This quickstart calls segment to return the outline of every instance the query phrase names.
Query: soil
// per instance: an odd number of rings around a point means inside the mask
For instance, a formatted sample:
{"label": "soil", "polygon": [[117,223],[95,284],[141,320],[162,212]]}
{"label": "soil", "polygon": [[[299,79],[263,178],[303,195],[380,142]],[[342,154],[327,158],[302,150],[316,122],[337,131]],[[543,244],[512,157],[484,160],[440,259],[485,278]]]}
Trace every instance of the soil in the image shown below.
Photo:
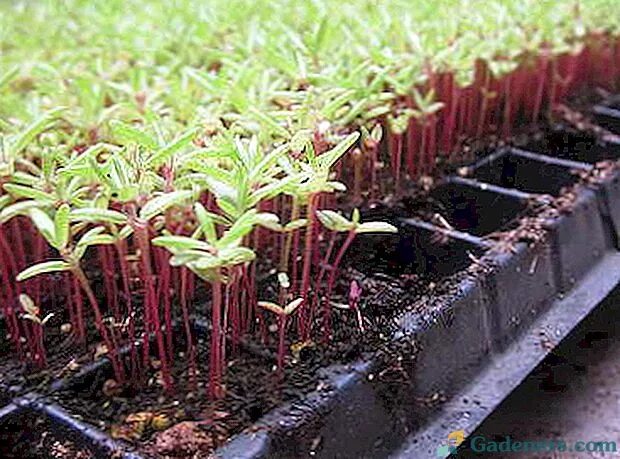
{"label": "soil", "polygon": [[[275,358],[268,358],[275,350],[275,333],[270,333],[270,340],[266,345],[268,352],[257,355],[246,346],[229,359],[226,376],[226,397],[220,401],[211,403],[206,396],[208,369],[205,361],[200,360],[197,390],[190,389],[185,357],[181,352],[176,359],[175,376],[177,383],[174,397],[165,397],[157,375],[157,364],[154,360],[148,384],[136,391],[127,391],[105,396],[103,380],[79,392],[62,392],[54,395],[64,408],[88,422],[110,432],[112,436],[139,445],[143,452],[159,457],[190,457],[196,453],[206,454],[222,444],[232,435],[251,425],[273,408],[283,403],[296,400],[310,391],[331,391],[320,370],[333,363],[352,363],[368,353],[385,348],[391,337],[393,312],[405,303],[412,303],[413,296],[408,290],[408,281],[389,280],[384,276],[370,277],[348,268],[343,278],[355,278],[362,282],[365,290],[365,298],[361,307],[365,320],[365,332],[361,333],[353,316],[349,311],[334,310],[334,336],[330,345],[311,342],[305,343],[291,343],[291,350],[283,381],[279,381],[275,366]],[[198,356],[206,360],[209,353],[207,344],[199,341]],[[414,289],[420,291],[428,287],[424,285]],[[336,296],[336,301],[344,301]]]}
{"label": "soil", "polygon": [[3,390],[4,395],[11,398],[25,393],[34,390],[44,393],[52,382],[60,379],[69,378],[83,367],[96,359],[101,350],[97,341],[97,333],[92,329],[89,335],[89,341],[94,344],[86,346],[77,345],[71,335],[59,333],[46,337],[46,347],[54,351],[48,353],[48,366],[43,369],[37,368],[30,364],[8,357],[3,358],[0,362],[0,386]]}
{"label": "soil", "polygon": [[49,419],[44,416],[35,416],[31,414],[20,413],[5,420],[0,427],[0,457],[7,459],[94,459],[97,455],[85,446],[81,446],[79,441],[75,441],[65,432],[56,431],[52,426]]}
{"label": "soil", "polygon": [[[4,397],[9,399],[33,391],[43,394],[47,393],[51,383],[61,380],[69,380],[84,367],[100,359],[107,351],[95,326],[92,314],[85,299],[84,307],[86,327],[86,344],[80,344],[70,329],[64,329],[70,322],[66,305],[66,299],[63,286],[67,279],[57,274],[47,274],[45,285],[57,286],[41,298],[42,310],[53,315],[44,328],[44,337],[47,365],[44,369],[38,367],[31,362],[14,358],[11,344],[6,339],[0,347],[0,400]],[[104,298],[102,274],[97,266],[89,266],[88,254],[85,269],[101,305],[105,304]],[[135,298],[134,307],[138,314],[140,310],[140,298]],[[0,336],[5,333],[3,322],[0,326]],[[139,336],[141,330],[137,329],[135,334]]]}

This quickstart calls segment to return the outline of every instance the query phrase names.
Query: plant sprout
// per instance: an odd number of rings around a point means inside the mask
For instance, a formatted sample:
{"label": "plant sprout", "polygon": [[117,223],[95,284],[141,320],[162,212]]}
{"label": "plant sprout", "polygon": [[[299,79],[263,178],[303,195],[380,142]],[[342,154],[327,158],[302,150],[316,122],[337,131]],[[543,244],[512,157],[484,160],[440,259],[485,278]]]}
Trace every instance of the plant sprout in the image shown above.
{"label": "plant sprout", "polygon": [[350,284],[348,298],[348,304],[335,303],[334,305],[338,308],[352,311],[355,313],[359,331],[363,334],[365,331],[364,323],[364,319],[360,310],[359,306],[359,302],[361,298],[362,292],[362,288],[356,280],[352,280]]}
{"label": "plant sprout", "polygon": [[44,317],[42,319],[40,308],[36,306],[31,297],[26,294],[20,294],[19,301],[24,312],[22,319],[32,322],[35,326],[34,328],[36,337],[35,338],[37,342],[37,352],[34,357],[35,362],[40,362],[40,366],[44,367],[47,365],[44,342],[43,332],[43,328],[46,324],[54,315],[54,313],[49,313]]}
{"label": "plant sprout", "polygon": [[[361,222],[357,208],[348,220],[338,209],[363,207],[380,197],[402,194],[410,183],[436,173],[437,164],[461,157],[471,140],[513,137],[521,125],[553,116],[555,108],[584,87],[616,91],[620,82],[619,2],[607,0],[544,2],[533,0],[489,0],[482,9],[467,0],[440,0],[412,5],[405,0],[378,3],[371,8],[329,0],[306,2],[273,1],[258,8],[248,0],[179,3],[174,10],[163,4],[149,4],[116,0],[98,4],[69,0],[62,2],[3,2],[0,7],[0,306],[11,345],[20,359],[42,368],[46,362],[43,310],[70,324],[71,338],[81,346],[103,341],[119,387],[126,384],[140,388],[154,369],[168,394],[174,393],[179,332],[174,322],[182,323],[192,387],[197,388],[198,363],[192,322],[195,316],[210,317],[209,393],[215,399],[225,395],[228,339],[234,354],[244,339],[269,340],[264,314],[275,313],[279,323],[278,368],[282,375],[287,340],[309,341],[322,325],[325,342],[331,337],[331,301],[345,255],[359,233],[392,233],[397,230],[387,222]],[[359,307],[362,286],[349,278],[348,310],[355,312],[360,332],[366,326]],[[119,354],[129,346],[130,375]],[[276,289],[273,298],[262,296],[266,285]]]}
{"label": "plant sprout", "polygon": [[351,220],[347,219],[339,213],[329,210],[319,211],[317,214],[319,220],[324,226],[335,234],[343,231],[347,236],[337,252],[331,264],[327,258],[324,262],[325,266],[329,265],[330,269],[326,290],[324,304],[324,331],[327,337],[331,332],[331,314],[330,301],[339,267],[346,252],[358,234],[371,233],[395,233],[398,231],[396,227],[386,222],[360,222],[360,213],[358,209],[354,209],[351,216]]}
{"label": "plant sprout", "polygon": [[221,381],[223,374],[224,357],[226,344],[225,339],[226,332],[222,325],[223,321],[223,305],[222,286],[237,265],[247,264],[255,259],[255,253],[250,249],[240,245],[244,237],[251,232],[255,225],[264,224],[272,225],[275,215],[271,214],[261,213],[251,210],[243,215],[218,239],[214,218],[199,202],[195,206],[195,211],[199,224],[198,234],[204,237],[205,241],[185,236],[161,236],[154,239],[153,244],[170,250],[174,255],[170,262],[176,266],[185,266],[211,285],[212,296],[211,319],[212,328],[211,333],[210,388],[210,395],[214,398],[220,398],[224,395]]}
{"label": "plant sprout", "polygon": [[100,234],[104,228],[96,227],[86,232],[73,245],[70,216],[71,208],[65,203],[58,208],[52,218],[43,210],[36,208],[31,209],[27,213],[41,234],[53,248],[57,250],[62,259],[47,261],[33,265],[22,271],[17,277],[17,281],[23,281],[35,276],[56,272],[70,271],[78,281],[80,286],[85,293],[95,316],[95,324],[107,348],[116,377],[119,383],[125,383],[125,371],[118,353],[118,346],[114,341],[113,336],[105,325],[105,321],[94,292],[86,275],[81,265],[81,261],[85,254],[88,247],[101,244],[109,244],[111,240]]}
{"label": "plant sprout", "polygon": [[286,329],[289,317],[293,315],[298,308],[303,302],[303,298],[297,298],[283,307],[273,302],[259,301],[258,304],[260,307],[273,313],[278,317],[278,334],[279,338],[277,363],[279,376],[282,377],[284,365],[284,360],[286,356]]}

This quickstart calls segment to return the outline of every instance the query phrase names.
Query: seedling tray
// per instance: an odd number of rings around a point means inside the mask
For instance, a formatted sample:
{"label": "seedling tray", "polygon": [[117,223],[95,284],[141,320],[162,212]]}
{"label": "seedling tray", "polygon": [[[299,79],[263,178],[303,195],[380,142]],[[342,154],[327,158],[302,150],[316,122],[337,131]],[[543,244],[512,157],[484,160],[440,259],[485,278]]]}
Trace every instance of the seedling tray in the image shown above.
{"label": "seedling tray", "polygon": [[[318,457],[434,457],[435,449],[451,430],[464,429],[469,434],[551,349],[543,335],[555,345],[599,303],[620,279],[620,254],[616,251],[620,214],[613,203],[620,202],[620,190],[616,170],[597,181],[582,180],[597,166],[577,161],[570,152],[549,150],[554,157],[512,146],[498,150],[469,168],[469,177],[447,177],[428,194],[442,208],[443,226],[432,218],[400,214],[388,215],[400,232],[392,237],[361,235],[350,249],[354,264],[367,270],[366,274],[394,275],[404,273],[428,280],[429,291],[394,316],[394,331],[385,347],[349,365],[334,365],[321,370],[319,388],[298,400],[277,407],[213,453],[219,458],[301,457],[311,453]],[[51,399],[53,393],[100,385],[112,373],[107,358],[102,358],[67,379],[51,382],[43,394],[32,393],[15,399],[0,411],[0,428],[10,449],[26,440],[24,426],[35,419],[42,420],[46,431],[59,432],[93,457],[140,457],[131,448],[73,416]],[[528,244],[500,236],[519,229],[518,224],[527,215],[537,218],[544,229],[539,239]],[[599,150],[597,160],[618,159],[617,145]],[[448,280],[453,288],[436,295],[431,286]],[[573,199],[558,210],[557,196],[565,196],[568,188]],[[539,214],[527,214],[533,202],[544,206]],[[381,250],[368,251],[361,248],[379,245]],[[200,320],[195,326],[206,328]]]}
{"label": "seedling tray", "polygon": [[[493,229],[486,227],[481,219],[459,219],[468,233],[436,227],[427,222],[405,219],[400,222],[442,234],[452,241],[457,266],[460,258],[454,244],[464,244],[462,250],[473,258],[481,252],[478,275],[463,277],[454,295],[426,299],[423,307],[417,305],[398,317],[399,331],[393,339],[408,339],[416,346],[416,357],[404,369],[408,376],[407,384],[396,395],[379,376],[380,360],[372,357],[364,364],[348,367],[348,377],[338,374],[346,384],[336,384],[320,410],[311,410],[319,421],[297,424],[294,429],[285,419],[293,418],[305,401],[283,409],[217,452],[218,457],[294,457],[311,452],[320,457],[434,457],[436,447],[444,441],[450,431],[464,428],[470,433],[552,348],[540,336],[549,334],[554,346],[594,308],[620,280],[613,225],[606,200],[619,198],[604,182],[581,186],[578,173],[592,171],[592,165],[511,148],[498,151],[474,166],[471,179],[452,177],[444,183],[456,189],[470,188],[466,193],[496,194],[498,202],[513,201],[515,210],[522,204],[561,195],[567,186],[576,194],[569,207],[541,217],[546,233],[534,244],[517,243],[510,247],[485,235],[502,229],[502,224]],[[470,216],[481,210],[494,211],[493,205],[469,211]],[[597,282],[597,277],[609,269],[605,282]],[[401,451],[390,449],[402,440],[405,445]],[[386,391],[391,395],[389,401],[381,398]],[[468,385],[471,380],[477,382],[475,389]],[[261,447],[250,447],[255,440]],[[376,427],[369,430],[367,421]],[[412,432],[405,441],[402,435]]]}
{"label": "seedling tray", "polygon": [[616,100],[611,100],[604,104],[596,105],[593,109],[593,113],[598,124],[615,133],[620,135],[620,101]]}
{"label": "seedling tray", "polygon": [[41,457],[111,458],[138,459],[130,451],[126,445],[111,439],[104,433],[72,417],[65,410],[35,393],[31,393],[26,396],[14,399],[10,404],[0,409],[0,450],[3,458]]}

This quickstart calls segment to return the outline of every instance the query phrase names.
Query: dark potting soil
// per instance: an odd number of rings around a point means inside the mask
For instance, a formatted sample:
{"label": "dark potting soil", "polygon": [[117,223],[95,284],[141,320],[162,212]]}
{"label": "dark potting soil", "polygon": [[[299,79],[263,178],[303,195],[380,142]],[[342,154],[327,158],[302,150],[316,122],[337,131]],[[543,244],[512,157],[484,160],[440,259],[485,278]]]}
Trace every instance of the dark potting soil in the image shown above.
{"label": "dark potting soil", "polygon": [[[46,368],[40,368],[29,358],[17,359],[11,338],[6,336],[5,322],[0,322],[0,336],[7,337],[0,342],[0,395],[15,396],[34,390],[44,393],[51,382],[68,377],[106,353],[99,333],[96,329],[90,308],[85,297],[83,306],[86,329],[86,344],[79,343],[70,326],[69,313],[67,309],[66,278],[63,274],[53,273],[41,277],[42,286],[39,304],[43,315],[52,315],[43,328],[47,364]],[[88,251],[85,269],[101,305],[105,304],[103,291],[102,272],[90,266],[88,257],[94,252]]]}
{"label": "dark potting soil", "polygon": [[[28,359],[17,359],[12,344],[8,338],[0,342],[0,404],[4,396],[7,400],[34,390],[43,395],[49,391],[51,382],[68,381],[85,367],[99,360],[107,354],[107,349],[103,342],[100,334],[95,327],[94,318],[87,300],[83,297],[84,320],[86,324],[86,343],[80,343],[71,328],[69,313],[67,309],[66,278],[61,274],[54,273],[43,276],[43,286],[40,304],[44,314],[53,314],[44,327],[44,339],[47,363],[46,368],[41,368]],[[96,252],[89,248],[83,266],[85,271],[109,325],[112,321],[111,312],[105,310],[106,303],[103,274],[96,262]],[[121,345],[127,342],[127,325],[115,324],[117,336],[122,334]],[[133,307],[136,315],[140,316],[142,308],[142,298],[138,295],[133,301]],[[4,322],[0,322],[0,336],[6,335]],[[137,337],[141,336],[142,328],[138,323],[135,332]]]}
{"label": "dark potting soil", "polygon": [[0,395],[3,391],[6,396],[15,397],[34,390],[45,395],[52,382],[70,378],[85,366],[94,362],[107,353],[106,347],[101,343],[101,338],[92,321],[88,323],[86,331],[86,344],[80,344],[72,333],[63,331],[62,324],[66,323],[61,317],[62,312],[60,310],[56,317],[46,324],[44,329],[47,354],[47,364],[46,368],[41,368],[29,361],[23,361],[16,358],[7,351],[0,359]]}
{"label": "dark potting soil", "polygon": [[[197,453],[206,454],[222,444],[231,436],[251,425],[270,410],[283,403],[296,400],[312,390],[326,391],[331,390],[320,370],[334,363],[348,364],[355,361],[366,353],[385,348],[392,336],[394,311],[413,299],[406,283],[384,277],[373,278],[346,268],[342,280],[354,277],[362,283],[365,293],[361,306],[365,320],[365,333],[360,331],[352,312],[335,309],[333,315],[333,337],[330,345],[312,342],[292,343],[283,380],[279,381],[275,367],[275,358],[255,354],[243,348],[235,355],[229,345],[230,360],[226,372],[226,397],[222,400],[212,403],[206,395],[208,371],[208,346],[202,340],[198,346],[198,363],[197,390],[190,389],[186,357],[179,354],[175,360],[175,397],[166,397],[158,379],[155,361],[147,385],[138,389],[105,394],[104,381],[100,380],[93,385],[78,392],[69,391],[55,394],[56,399],[73,414],[111,433],[114,437],[124,439],[139,446],[142,452],[159,457],[189,457]],[[271,330],[266,348],[273,353],[276,345],[276,332]],[[395,364],[399,353],[390,356]],[[346,302],[336,294],[334,301]],[[421,285],[414,290],[419,291],[428,288]],[[321,325],[317,317],[316,328]]]}
{"label": "dark potting soil", "polygon": [[11,397],[23,394],[31,390],[44,390],[48,384],[57,379],[71,375],[83,365],[94,360],[97,350],[97,345],[85,346],[77,346],[72,336],[59,331],[58,333],[48,333],[46,340],[46,348],[50,350],[47,355],[48,365],[44,368],[40,368],[29,362],[19,360],[9,355],[3,356],[0,360],[0,388],[4,389],[5,395]]}
{"label": "dark potting soil", "polygon": [[56,430],[47,417],[35,415],[29,412],[22,412],[3,421],[0,427],[0,456],[4,459],[92,459],[96,457],[95,453],[83,445],[81,441],[72,438],[69,433]]}

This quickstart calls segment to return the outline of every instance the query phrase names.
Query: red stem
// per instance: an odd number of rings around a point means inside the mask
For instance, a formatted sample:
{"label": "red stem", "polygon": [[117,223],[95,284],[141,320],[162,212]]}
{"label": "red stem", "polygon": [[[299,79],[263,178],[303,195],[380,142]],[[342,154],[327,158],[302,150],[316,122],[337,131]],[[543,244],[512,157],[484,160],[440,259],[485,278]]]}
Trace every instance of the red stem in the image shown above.
{"label": "red stem", "polygon": [[278,318],[279,337],[278,352],[277,362],[278,374],[278,379],[281,380],[283,376],[284,372],[284,362],[286,354],[286,338],[287,314],[280,314]]}
{"label": "red stem", "polygon": [[130,285],[129,267],[127,261],[127,247],[125,241],[120,240],[115,245],[120,266],[122,283],[124,295],[127,307],[128,334],[130,349],[131,371],[133,380],[138,379],[138,361],[136,344],[135,323],[135,314],[133,309],[132,296]]}
{"label": "red stem", "polygon": [[93,310],[95,317],[95,323],[96,327],[103,339],[104,343],[108,349],[108,353],[114,372],[116,378],[119,383],[123,384],[126,378],[124,368],[118,356],[118,350],[111,339],[107,328],[104,323],[103,317],[97,301],[94,294],[84,273],[80,267],[75,267],[73,272],[84,292],[85,292]]}
{"label": "red stem", "polygon": [[187,302],[188,268],[183,267],[181,268],[180,305],[182,312],[187,344],[187,351],[189,362],[190,387],[194,390],[197,386],[196,373],[196,355],[192,331],[190,323],[189,312]]}
{"label": "red stem", "polygon": [[302,340],[305,341],[309,338],[309,326],[306,322],[310,306],[310,290],[311,284],[310,279],[314,241],[314,236],[316,205],[318,194],[311,194],[308,198],[306,217],[308,221],[305,234],[304,255],[304,260],[302,274],[301,296],[304,300],[300,308],[298,316],[298,331]]}
{"label": "red stem", "polygon": [[[162,331],[157,298],[155,292],[154,281],[151,264],[150,251],[150,245],[148,233],[148,225],[144,222],[139,222],[134,228],[138,244],[140,249],[143,273],[142,274],[145,281],[145,311],[147,311],[148,318],[151,325],[151,330],[154,334],[156,339],[161,367],[162,379],[165,390],[170,393],[173,391],[173,384],[167,357],[166,348]],[[148,341],[149,337],[147,332],[146,340]]]}
{"label": "red stem", "polygon": [[162,298],[164,305],[164,317],[165,331],[166,347],[170,361],[174,360],[173,334],[172,323],[171,299],[170,296],[171,278],[170,255],[167,251],[160,249],[159,252],[159,268],[161,281],[159,298]]}
{"label": "red stem", "polygon": [[343,244],[337,253],[331,268],[328,280],[326,295],[324,301],[324,328],[325,338],[329,339],[331,332],[331,297],[335,282],[337,271],[338,273],[338,268],[345,253],[356,236],[355,230],[349,231]]}
{"label": "red stem", "polygon": [[221,339],[222,334],[221,331],[222,287],[220,277],[219,269],[215,274],[216,280],[212,282],[212,321],[211,342],[210,363],[209,394],[212,399],[218,399],[223,397],[223,393],[221,384],[222,366],[222,348],[223,343]]}
{"label": "red stem", "polygon": [[532,112],[532,123],[536,123],[539,117],[542,106],[545,83],[546,78],[548,70],[549,58],[546,50],[543,55],[539,60],[538,78],[538,82],[534,102],[534,106]]}

